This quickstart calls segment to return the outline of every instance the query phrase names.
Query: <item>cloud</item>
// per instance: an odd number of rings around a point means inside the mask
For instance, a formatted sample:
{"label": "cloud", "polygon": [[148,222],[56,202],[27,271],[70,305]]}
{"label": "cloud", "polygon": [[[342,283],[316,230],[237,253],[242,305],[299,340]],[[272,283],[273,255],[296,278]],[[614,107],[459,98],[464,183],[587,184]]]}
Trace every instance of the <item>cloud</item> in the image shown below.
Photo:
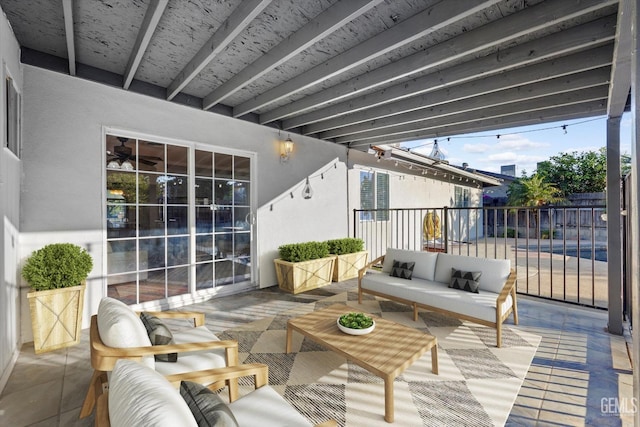
{"label": "cloud", "polygon": [[462,148],[462,150],[468,153],[483,153],[487,152],[490,148],[490,145],[486,144],[479,143],[477,144],[464,144]]}
{"label": "cloud", "polygon": [[536,155],[518,154],[514,152],[502,152],[487,156],[487,158],[482,160],[488,162],[499,162],[522,163],[536,163],[542,161],[549,159],[543,155]]}
{"label": "cloud", "polygon": [[504,135],[493,144],[481,143],[467,143],[462,146],[462,151],[473,154],[480,154],[496,152],[503,153],[505,150],[516,151],[539,150],[547,148],[551,146],[551,144],[544,142],[536,142],[519,135]]}
{"label": "cloud", "polygon": [[506,150],[504,149],[520,151],[525,150],[535,150],[550,147],[550,144],[546,142],[536,142],[528,139],[519,135],[504,135],[497,144],[496,149],[501,150]]}

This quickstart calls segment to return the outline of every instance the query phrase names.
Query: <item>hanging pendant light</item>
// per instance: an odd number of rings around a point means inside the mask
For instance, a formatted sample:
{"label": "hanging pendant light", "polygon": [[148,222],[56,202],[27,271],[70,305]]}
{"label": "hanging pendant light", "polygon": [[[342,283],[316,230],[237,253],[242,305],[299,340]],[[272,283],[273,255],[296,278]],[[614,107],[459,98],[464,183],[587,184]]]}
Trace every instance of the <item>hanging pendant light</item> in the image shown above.
{"label": "hanging pendant light", "polygon": [[307,176],[306,181],[306,182],[302,192],[302,197],[305,199],[311,199],[313,195],[313,191],[310,185],[309,179]]}

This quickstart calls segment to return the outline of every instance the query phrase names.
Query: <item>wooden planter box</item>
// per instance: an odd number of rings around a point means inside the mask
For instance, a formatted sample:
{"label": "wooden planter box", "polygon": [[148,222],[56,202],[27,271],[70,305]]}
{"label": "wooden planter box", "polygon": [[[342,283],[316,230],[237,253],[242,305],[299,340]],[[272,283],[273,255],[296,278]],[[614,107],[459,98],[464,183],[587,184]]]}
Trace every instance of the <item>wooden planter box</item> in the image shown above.
{"label": "wooden planter box", "polygon": [[308,261],[298,262],[290,262],[279,259],[274,260],[279,288],[287,292],[295,294],[327,285],[331,283],[334,268],[335,256],[322,258]]}
{"label": "wooden planter box", "polygon": [[80,340],[82,322],[84,295],[86,284],[65,288],[41,291],[32,291],[27,294],[30,308],[34,341],[35,354],[42,353],[77,344]]}
{"label": "wooden planter box", "polygon": [[360,252],[352,253],[350,254],[336,255],[336,260],[332,278],[334,282],[337,282],[358,277],[358,271],[366,265],[368,258],[368,251],[362,251]]}

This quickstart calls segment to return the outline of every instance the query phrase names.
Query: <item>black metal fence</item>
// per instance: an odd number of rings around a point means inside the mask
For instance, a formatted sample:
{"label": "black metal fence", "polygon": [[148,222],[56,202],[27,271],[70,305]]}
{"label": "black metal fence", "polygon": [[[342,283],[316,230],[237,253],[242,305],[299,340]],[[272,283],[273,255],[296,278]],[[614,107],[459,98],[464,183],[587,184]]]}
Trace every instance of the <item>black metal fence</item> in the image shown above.
{"label": "black metal fence", "polygon": [[389,247],[416,250],[424,250],[470,256],[503,259],[510,259],[518,274],[518,292],[540,297],[604,309],[608,308],[606,211],[605,206],[563,206],[559,207],[488,207],[396,209],[380,210],[353,210],[353,235],[363,239],[372,259],[384,254]]}

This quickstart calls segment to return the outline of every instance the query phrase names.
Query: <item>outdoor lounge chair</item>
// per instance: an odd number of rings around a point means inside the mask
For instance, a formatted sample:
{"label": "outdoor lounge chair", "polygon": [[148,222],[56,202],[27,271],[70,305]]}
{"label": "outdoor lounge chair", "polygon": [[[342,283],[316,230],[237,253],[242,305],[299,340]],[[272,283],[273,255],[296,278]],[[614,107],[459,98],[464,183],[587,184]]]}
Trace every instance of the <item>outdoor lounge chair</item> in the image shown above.
{"label": "outdoor lounge chair", "polygon": [[[96,395],[95,391],[98,380],[105,373],[112,371],[117,361],[123,359],[138,361],[165,376],[175,374],[238,365],[238,341],[230,340],[220,341],[204,324],[205,314],[194,312],[147,312],[157,318],[184,319],[193,319],[194,327],[173,333],[173,343],[164,345],[152,345],[146,328],[138,314],[125,304],[113,298],[103,298],[100,303],[98,313],[91,318],[90,333],[90,342],[91,362],[94,372],[80,414],[80,419],[92,414],[95,403]],[[176,362],[156,361],[154,356],[159,355],[177,354]],[[237,383],[233,381],[230,385],[230,394],[235,398],[237,394]]]}
{"label": "outdoor lounge chair", "polygon": [[[286,425],[291,426],[313,426],[310,422],[292,407],[287,401],[268,385],[268,366],[263,364],[248,364],[163,377],[142,364],[126,360],[117,361],[112,374],[109,391],[105,391],[101,385],[106,379],[106,374],[101,374],[96,385],[97,405],[95,425],[100,427],[137,425],[172,426],[177,425],[189,427],[196,424],[196,419],[200,419],[203,425],[211,425],[221,417],[232,421],[241,427],[245,426],[278,427]],[[237,381],[241,377],[254,377],[255,389],[236,399],[230,391],[228,405],[214,393],[204,389],[196,394],[184,391],[199,387],[198,384],[211,383],[210,389],[216,390]],[[336,427],[336,422],[332,420],[318,425],[324,427]],[[184,387],[182,381],[190,381],[191,385]]]}

